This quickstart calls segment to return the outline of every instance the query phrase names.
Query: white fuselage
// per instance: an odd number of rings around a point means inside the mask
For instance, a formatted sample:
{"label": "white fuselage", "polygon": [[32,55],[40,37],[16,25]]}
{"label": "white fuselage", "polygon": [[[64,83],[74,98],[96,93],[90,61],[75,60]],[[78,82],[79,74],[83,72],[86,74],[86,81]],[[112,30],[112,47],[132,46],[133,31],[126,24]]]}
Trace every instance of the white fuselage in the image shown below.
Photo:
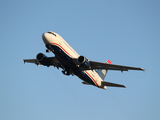
{"label": "white fuselage", "polygon": [[[54,32],[49,32],[51,33],[44,33],[42,36],[44,43],[48,46],[53,47],[51,48],[57,52],[54,52],[55,55],[59,56],[59,59],[64,59],[60,56],[66,57],[68,60],[72,58],[78,58],[80,55],[65,41],[61,36]],[[100,88],[106,89],[106,86],[102,85],[101,82],[103,81],[100,76],[99,76],[95,70],[84,70],[86,71],[82,71],[81,75],[76,75],[80,78],[89,84],[95,85],[96,86]],[[93,83],[89,83],[90,80]],[[60,55],[61,54],[63,55]],[[61,64],[61,61],[60,62]]]}

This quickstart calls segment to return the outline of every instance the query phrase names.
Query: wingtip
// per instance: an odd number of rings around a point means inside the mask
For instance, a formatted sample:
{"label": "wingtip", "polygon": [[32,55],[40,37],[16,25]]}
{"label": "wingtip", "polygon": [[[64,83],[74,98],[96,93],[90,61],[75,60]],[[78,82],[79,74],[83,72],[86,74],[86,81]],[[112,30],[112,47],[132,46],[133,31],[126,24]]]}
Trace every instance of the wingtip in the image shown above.
{"label": "wingtip", "polygon": [[141,69],[144,73],[146,70],[146,69],[139,68],[140,71]]}
{"label": "wingtip", "polygon": [[125,85],[123,85],[119,87],[123,88],[127,88],[126,87]]}

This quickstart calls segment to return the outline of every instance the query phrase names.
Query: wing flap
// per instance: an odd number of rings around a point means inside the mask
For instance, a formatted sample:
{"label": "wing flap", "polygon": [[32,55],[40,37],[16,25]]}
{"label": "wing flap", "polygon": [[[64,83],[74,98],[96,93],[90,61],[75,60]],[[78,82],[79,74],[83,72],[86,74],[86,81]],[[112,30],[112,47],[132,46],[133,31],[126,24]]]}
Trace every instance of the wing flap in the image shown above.
{"label": "wing flap", "polygon": [[126,88],[126,86],[114,83],[113,83],[102,81],[102,83],[101,81],[102,85],[110,87],[121,87]]}

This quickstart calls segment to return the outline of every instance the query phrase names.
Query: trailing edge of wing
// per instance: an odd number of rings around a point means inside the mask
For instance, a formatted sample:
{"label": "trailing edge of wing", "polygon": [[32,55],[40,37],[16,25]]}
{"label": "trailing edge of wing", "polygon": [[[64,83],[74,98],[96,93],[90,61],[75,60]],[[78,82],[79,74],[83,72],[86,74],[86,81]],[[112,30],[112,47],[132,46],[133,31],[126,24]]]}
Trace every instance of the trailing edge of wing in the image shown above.
{"label": "trailing edge of wing", "polygon": [[102,84],[106,86],[113,87],[121,87],[126,88],[126,86],[118,84],[108,82],[102,81]]}

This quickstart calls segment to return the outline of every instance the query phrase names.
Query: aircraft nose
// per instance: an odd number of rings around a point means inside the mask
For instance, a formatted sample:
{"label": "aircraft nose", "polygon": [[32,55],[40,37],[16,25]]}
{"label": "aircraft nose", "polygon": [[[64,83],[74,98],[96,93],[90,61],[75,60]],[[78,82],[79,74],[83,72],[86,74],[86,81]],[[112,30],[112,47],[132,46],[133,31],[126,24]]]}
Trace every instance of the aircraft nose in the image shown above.
{"label": "aircraft nose", "polygon": [[42,36],[43,41],[45,44],[49,44],[49,42],[50,34],[48,33],[43,33]]}

